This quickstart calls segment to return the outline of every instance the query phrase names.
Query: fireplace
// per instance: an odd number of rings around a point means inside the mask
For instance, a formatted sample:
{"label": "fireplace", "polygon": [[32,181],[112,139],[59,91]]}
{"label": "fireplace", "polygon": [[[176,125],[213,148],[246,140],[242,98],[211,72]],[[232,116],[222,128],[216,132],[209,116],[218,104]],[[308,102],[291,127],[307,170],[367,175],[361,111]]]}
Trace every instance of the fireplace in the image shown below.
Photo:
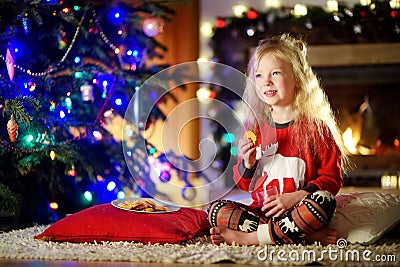
{"label": "fireplace", "polygon": [[355,165],[355,169],[347,173],[346,185],[369,186],[381,186],[381,177],[385,174],[400,175],[400,43],[389,44],[370,44],[354,45],[320,46],[310,47],[309,59],[315,71],[321,79],[321,83],[325,89],[334,109],[337,113],[338,122],[343,133],[343,139],[350,158]]}

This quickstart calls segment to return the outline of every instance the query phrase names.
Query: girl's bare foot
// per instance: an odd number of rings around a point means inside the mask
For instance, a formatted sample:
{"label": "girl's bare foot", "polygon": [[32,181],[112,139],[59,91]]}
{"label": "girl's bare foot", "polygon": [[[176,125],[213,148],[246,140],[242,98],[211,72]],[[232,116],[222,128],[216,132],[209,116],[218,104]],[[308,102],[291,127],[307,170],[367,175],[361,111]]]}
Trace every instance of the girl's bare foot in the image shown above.
{"label": "girl's bare foot", "polygon": [[307,242],[319,242],[323,245],[334,244],[336,244],[337,240],[337,235],[338,233],[336,229],[325,226],[316,232],[312,234],[307,236],[306,239]]}
{"label": "girl's bare foot", "polygon": [[226,243],[231,245],[234,242],[239,245],[258,245],[259,243],[257,235],[257,232],[250,232],[250,233],[238,231],[223,227],[213,227],[210,229],[211,239],[213,244],[218,245],[226,242]]}

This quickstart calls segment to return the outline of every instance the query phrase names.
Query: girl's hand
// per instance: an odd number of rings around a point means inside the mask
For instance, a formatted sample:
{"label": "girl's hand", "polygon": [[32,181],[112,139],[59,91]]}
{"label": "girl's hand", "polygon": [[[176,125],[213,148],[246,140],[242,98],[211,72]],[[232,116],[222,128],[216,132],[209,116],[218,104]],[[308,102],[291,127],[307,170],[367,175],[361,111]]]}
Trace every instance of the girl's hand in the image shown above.
{"label": "girl's hand", "polygon": [[252,139],[246,138],[241,138],[243,139],[239,139],[238,144],[239,153],[244,161],[244,164],[246,168],[250,169],[255,165],[256,161],[256,147],[251,140]]}
{"label": "girl's hand", "polygon": [[273,217],[278,217],[282,215],[287,211],[292,209],[295,206],[309,193],[303,190],[299,190],[299,191],[289,193],[285,193],[281,195],[275,195],[271,196],[264,200],[263,206],[261,209],[263,212],[268,211],[264,214],[268,217],[275,216]]}

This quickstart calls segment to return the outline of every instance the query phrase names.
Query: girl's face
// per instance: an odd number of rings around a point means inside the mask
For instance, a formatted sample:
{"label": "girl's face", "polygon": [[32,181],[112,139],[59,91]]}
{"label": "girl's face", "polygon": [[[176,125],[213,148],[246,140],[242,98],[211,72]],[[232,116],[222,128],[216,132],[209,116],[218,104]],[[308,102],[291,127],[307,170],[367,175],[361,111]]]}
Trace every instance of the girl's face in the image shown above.
{"label": "girl's face", "polygon": [[288,62],[280,59],[269,52],[261,57],[258,67],[255,73],[255,83],[258,90],[258,96],[266,103],[274,107],[285,107],[289,106],[293,103],[295,95],[295,79],[292,67]]}

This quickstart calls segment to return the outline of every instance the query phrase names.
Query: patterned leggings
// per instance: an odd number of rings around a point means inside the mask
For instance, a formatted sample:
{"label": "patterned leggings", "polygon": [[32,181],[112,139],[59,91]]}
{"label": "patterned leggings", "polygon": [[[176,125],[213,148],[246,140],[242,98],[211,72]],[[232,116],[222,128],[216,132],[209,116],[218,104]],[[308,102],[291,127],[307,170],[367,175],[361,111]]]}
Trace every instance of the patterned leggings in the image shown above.
{"label": "patterned leggings", "polygon": [[220,226],[229,228],[237,231],[250,232],[256,231],[261,245],[268,244],[297,244],[302,242],[304,237],[317,231],[328,224],[332,218],[336,207],[336,202],[334,197],[329,191],[319,191],[309,194],[297,205],[291,210],[279,217],[268,218],[259,209],[235,202],[227,200],[219,200],[212,202],[207,209],[208,219],[213,227]]}

